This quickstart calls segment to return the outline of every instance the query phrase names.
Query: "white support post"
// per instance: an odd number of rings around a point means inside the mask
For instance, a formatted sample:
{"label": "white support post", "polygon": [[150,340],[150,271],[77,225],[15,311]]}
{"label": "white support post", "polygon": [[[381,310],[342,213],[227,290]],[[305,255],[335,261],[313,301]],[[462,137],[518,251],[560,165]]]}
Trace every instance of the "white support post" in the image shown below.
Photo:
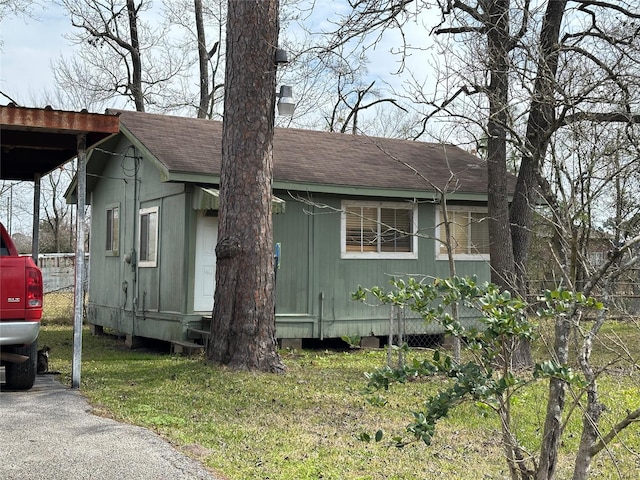
{"label": "white support post", "polygon": [[82,337],[83,315],[84,296],[85,248],[84,240],[85,236],[85,212],[86,190],[86,134],[80,134],[77,138],[77,198],[76,231],[75,271],[74,290],[74,325],[73,348],[72,371],[72,388],[80,388],[81,372]]}

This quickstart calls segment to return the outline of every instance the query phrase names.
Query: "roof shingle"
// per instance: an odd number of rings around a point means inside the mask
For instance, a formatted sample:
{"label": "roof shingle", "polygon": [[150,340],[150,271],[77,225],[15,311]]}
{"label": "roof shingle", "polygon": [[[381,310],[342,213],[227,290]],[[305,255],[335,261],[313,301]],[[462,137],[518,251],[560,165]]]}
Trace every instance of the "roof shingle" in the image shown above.
{"label": "roof shingle", "polygon": [[[448,192],[485,194],[487,190],[487,171],[485,162],[470,153],[451,145],[286,128],[276,128],[274,135],[274,182],[298,183],[304,185],[355,187],[423,192],[433,192],[435,187],[443,190],[449,181]],[[171,173],[183,173],[197,175],[219,175],[221,164],[222,123],[217,121],[128,111],[118,111],[122,126],[137,138],[164,166]]]}

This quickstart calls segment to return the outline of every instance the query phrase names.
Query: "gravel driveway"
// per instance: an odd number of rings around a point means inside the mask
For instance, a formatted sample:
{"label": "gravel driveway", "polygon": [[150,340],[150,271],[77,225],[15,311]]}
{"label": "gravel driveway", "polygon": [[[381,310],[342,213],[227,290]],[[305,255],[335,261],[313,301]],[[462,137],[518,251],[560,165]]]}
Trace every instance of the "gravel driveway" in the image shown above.
{"label": "gravel driveway", "polygon": [[0,392],[0,479],[5,480],[138,480],[217,480],[215,476],[204,469],[199,463],[179,452],[157,435],[148,430],[91,414],[91,409],[85,398],[77,391],[63,386],[51,375],[39,375],[32,390],[24,392]]}

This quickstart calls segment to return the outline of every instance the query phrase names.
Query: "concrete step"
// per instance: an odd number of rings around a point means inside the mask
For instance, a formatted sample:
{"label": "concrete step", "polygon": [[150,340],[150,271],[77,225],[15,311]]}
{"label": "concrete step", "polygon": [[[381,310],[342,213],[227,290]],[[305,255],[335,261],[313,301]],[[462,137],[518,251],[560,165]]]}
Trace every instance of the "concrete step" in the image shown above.
{"label": "concrete step", "polygon": [[190,355],[205,349],[205,345],[200,344],[187,341],[179,340],[171,340],[171,352],[175,354],[179,354]]}

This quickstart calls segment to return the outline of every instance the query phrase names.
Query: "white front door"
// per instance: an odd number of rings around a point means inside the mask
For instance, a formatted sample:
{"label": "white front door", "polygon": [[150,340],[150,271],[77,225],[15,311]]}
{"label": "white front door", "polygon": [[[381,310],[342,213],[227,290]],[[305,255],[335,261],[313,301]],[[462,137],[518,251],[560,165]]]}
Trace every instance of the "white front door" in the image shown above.
{"label": "white front door", "polygon": [[213,308],[215,285],[216,259],[215,248],[217,243],[218,227],[218,217],[206,216],[201,212],[197,219],[196,236],[195,271],[194,294],[194,311],[211,313]]}

